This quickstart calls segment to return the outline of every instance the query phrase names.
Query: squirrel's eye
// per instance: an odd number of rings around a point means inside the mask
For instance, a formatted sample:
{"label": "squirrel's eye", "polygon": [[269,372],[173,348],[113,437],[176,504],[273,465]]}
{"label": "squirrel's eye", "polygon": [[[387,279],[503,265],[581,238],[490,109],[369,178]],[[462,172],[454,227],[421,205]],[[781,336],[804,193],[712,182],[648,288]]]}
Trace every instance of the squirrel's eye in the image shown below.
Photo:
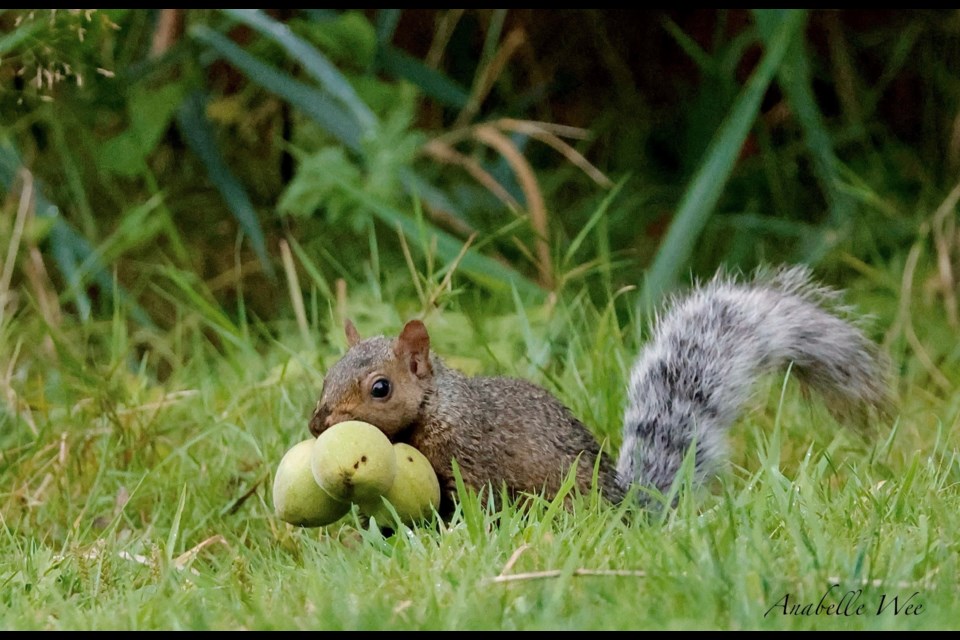
{"label": "squirrel's eye", "polygon": [[371,397],[379,399],[384,399],[390,394],[391,388],[389,380],[385,378],[380,378],[375,381],[371,387]]}

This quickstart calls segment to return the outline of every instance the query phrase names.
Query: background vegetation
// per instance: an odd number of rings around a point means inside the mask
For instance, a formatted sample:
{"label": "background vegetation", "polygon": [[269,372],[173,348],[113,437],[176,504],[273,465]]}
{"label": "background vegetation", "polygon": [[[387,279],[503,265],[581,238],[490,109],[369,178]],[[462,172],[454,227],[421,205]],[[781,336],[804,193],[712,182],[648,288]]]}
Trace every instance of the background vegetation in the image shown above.
{"label": "background vegetation", "polygon": [[[0,546],[1,628],[956,628],[960,323],[958,319],[960,120],[960,14],[955,11],[829,11],[169,10],[3,10],[0,14]],[[841,430],[817,403],[805,403],[789,379],[774,379],[732,435],[733,468],[718,484],[660,520],[582,496],[573,514],[541,501],[486,513],[470,494],[452,523],[385,536],[351,518],[327,530],[294,530],[273,519],[269,493],[273,470],[285,450],[303,437],[323,372],[344,349],[343,318],[352,317],[363,334],[396,331],[409,317],[424,317],[439,352],[462,370],[525,376],[549,387],[616,449],[625,374],[662,295],[723,268],[737,272],[779,262],[805,262],[874,320],[867,327],[893,360],[901,414],[866,435]],[[763,616],[785,593],[814,603],[836,581],[875,607],[883,595],[925,602],[922,615]],[[581,575],[588,570],[628,570],[628,575]],[[554,572],[498,580],[499,573]]]}

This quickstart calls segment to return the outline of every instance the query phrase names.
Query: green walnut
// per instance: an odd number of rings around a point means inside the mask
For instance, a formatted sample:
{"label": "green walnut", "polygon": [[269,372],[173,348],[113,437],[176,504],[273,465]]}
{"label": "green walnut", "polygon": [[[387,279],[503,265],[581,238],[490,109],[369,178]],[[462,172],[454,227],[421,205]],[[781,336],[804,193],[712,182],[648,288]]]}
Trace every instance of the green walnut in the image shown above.
{"label": "green walnut", "polygon": [[336,500],[361,504],[377,501],[392,487],[397,471],[397,462],[392,445],[386,435],[373,425],[362,421],[354,420],[336,424],[320,434],[313,445],[310,464],[315,482]]}
{"label": "green walnut", "polygon": [[351,504],[336,500],[318,486],[311,470],[310,462],[315,441],[311,438],[298,443],[288,450],[279,463],[273,483],[273,500],[275,512],[278,518],[291,524],[303,527],[315,527],[327,525],[339,519],[349,511]]}
{"label": "green walnut", "polygon": [[392,517],[384,502],[390,502],[402,522],[409,525],[419,520],[429,518],[440,502],[440,488],[437,476],[428,459],[417,449],[405,443],[393,444],[397,466],[397,472],[392,486],[384,494],[380,504],[368,508],[368,515],[373,516],[381,524],[391,522]]}

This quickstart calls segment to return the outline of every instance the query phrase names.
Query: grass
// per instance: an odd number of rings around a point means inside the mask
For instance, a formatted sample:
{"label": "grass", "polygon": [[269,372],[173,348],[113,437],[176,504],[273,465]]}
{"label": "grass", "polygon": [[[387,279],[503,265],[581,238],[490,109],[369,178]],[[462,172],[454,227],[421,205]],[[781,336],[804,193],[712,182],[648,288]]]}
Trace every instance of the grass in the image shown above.
{"label": "grass", "polygon": [[[666,29],[704,76],[689,96],[656,109],[625,70],[630,56],[610,48],[581,106],[604,108],[597,145],[532,105],[563,104],[522,78],[567,50],[579,63],[587,49],[573,37],[507,65],[520,39],[501,9],[482,24],[483,54],[471,76],[413,58],[391,42],[401,13],[297,16],[290,32],[262,13],[193,12],[182,43],[163,56],[144,58],[155,17],[146,12],[59,15],[48,31],[74,41],[73,22],[99,30],[54,54],[91,70],[84,91],[25,91],[26,108],[2,94],[11,125],[0,134],[0,545],[0,630],[154,629],[929,629],[958,627],[960,356],[957,333],[955,145],[943,126],[956,118],[956,91],[947,59],[956,26],[916,14],[907,30],[843,31],[838,14],[817,12],[753,12],[744,31],[723,37],[728,12],[717,13],[715,41],[708,50],[666,17]],[[273,517],[270,483],[282,455],[304,437],[324,373],[344,350],[343,318],[351,317],[363,335],[395,332],[411,317],[424,317],[436,351],[465,372],[522,376],[548,387],[616,451],[629,364],[645,336],[650,298],[691,276],[777,261],[808,261],[825,280],[849,287],[849,300],[874,317],[870,333],[892,357],[899,402],[895,419],[860,432],[838,425],[816,399],[806,400],[788,373],[765,381],[730,434],[730,465],[710,487],[681,493],[676,509],[658,514],[604,502],[596,495],[572,496],[570,509],[535,497],[494,510],[465,490],[452,520],[386,535],[352,515],[324,529],[295,529]],[[50,41],[32,19],[0,40],[32,72],[30,53]],[[883,108],[893,95],[897,114],[931,141],[912,149]],[[202,80],[220,60],[247,81],[232,90]],[[573,16],[597,43],[617,19],[584,13]],[[764,54],[745,84],[737,71],[751,45],[764,42]],[[251,141],[286,111],[284,134],[262,149]],[[261,37],[243,46],[225,35],[235,20]],[[426,104],[381,75],[401,77],[438,104]],[[680,87],[691,78],[654,67],[656,80]],[[829,26],[827,59],[809,35]],[[601,89],[605,73],[621,78],[614,92]],[[442,15],[450,34],[464,11]],[[292,174],[282,168],[285,152],[300,164]],[[415,126],[413,116],[432,114],[433,125]],[[91,72],[102,65],[116,71],[116,80]],[[617,186],[597,195],[606,173]]]}
{"label": "grass", "polygon": [[[270,501],[271,476],[284,451],[307,435],[306,424],[324,371],[344,349],[333,301],[326,315],[308,301],[313,348],[295,324],[266,327],[242,322],[222,338],[228,319],[194,304],[178,303],[179,323],[171,333],[130,333],[121,311],[101,325],[51,326],[30,301],[0,324],[6,402],[0,415],[0,629],[60,629],[904,629],[957,628],[960,508],[956,396],[938,392],[913,356],[897,355],[902,336],[888,336],[887,347],[898,360],[901,407],[896,421],[864,434],[838,427],[820,403],[806,401],[788,376],[770,379],[731,434],[731,466],[706,490],[684,493],[676,509],[660,516],[602,502],[596,495],[576,496],[569,511],[540,499],[490,510],[466,492],[452,521],[386,535],[350,516],[324,529],[295,529],[275,519]],[[638,291],[624,293],[599,309],[585,295],[563,297],[551,307],[512,308],[510,295],[473,304],[468,290],[439,296],[441,308],[425,317],[439,353],[461,369],[525,376],[549,387],[616,448],[626,372],[636,346],[617,318],[616,307],[630,308]],[[341,302],[364,334],[396,331],[410,312],[389,292],[401,290],[397,276],[379,287],[358,283]],[[850,292],[877,315],[876,332],[891,326],[898,305],[895,274],[873,274]],[[816,604],[835,585],[823,602],[865,605],[860,615],[789,615],[784,610]],[[946,320],[931,313],[913,325],[921,337],[943,334]],[[934,358],[950,363],[950,347],[929,343]],[[956,366],[941,373],[957,384]],[[908,616],[904,604],[923,605]]]}

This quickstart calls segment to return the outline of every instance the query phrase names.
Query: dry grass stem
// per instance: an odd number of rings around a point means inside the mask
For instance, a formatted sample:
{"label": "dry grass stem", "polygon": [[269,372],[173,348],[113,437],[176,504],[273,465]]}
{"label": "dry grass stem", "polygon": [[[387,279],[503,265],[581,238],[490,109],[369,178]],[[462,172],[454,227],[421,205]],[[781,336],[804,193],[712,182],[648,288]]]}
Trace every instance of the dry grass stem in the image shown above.
{"label": "dry grass stem", "polygon": [[312,350],[315,346],[313,337],[308,324],[302,293],[291,251],[286,240],[282,238],[279,242],[281,256],[288,285],[288,291],[293,307],[298,327],[304,341]]}
{"label": "dry grass stem", "polygon": [[536,123],[510,119],[503,119],[496,122],[500,127],[530,136],[548,145],[557,151],[599,185],[608,188],[613,187],[613,182],[582,155],[571,146],[563,141],[556,135],[542,128]]}
{"label": "dry grass stem", "polygon": [[458,115],[453,126],[454,129],[464,126],[473,119],[496,80],[511,57],[527,40],[526,33],[521,29],[513,29],[506,37],[491,60],[480,72],[477,77],[467,103]]}
{"label": "dry grass stem", "polygon": [[461,153],[449,145],[439,140],[435,139],[428,142],[423,148],[426,153],[438,161],[462,167],[468,174],[507,206],[513,208],[520,208],[520,205],[507,190],[475,160]]}
{"label": "dry grass stem", "polygon": [[491,147],[504,157],[513,170],[524,193],[532,227],[536,235],[535,246],[540,284],[547,289],[553,289],[553,269],[548,238],[548,216],[544,200],[536,177],[529,163],[513,142],[496,128],[488,125],[475,128],[474,133],[476,139]]}

